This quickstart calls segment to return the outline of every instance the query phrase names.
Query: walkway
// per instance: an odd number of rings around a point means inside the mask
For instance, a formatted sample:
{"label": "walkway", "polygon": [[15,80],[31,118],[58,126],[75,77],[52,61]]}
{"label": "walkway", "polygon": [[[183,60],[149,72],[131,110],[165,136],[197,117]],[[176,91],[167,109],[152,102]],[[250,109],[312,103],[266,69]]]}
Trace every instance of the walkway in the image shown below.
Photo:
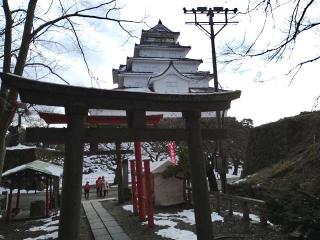
{"label": "walkway", "polygon": [[82,203],[95,240],[131,240],[127,235],[122,228],[101,204],[100,201],[94,200],[90,201],[83,201]]}

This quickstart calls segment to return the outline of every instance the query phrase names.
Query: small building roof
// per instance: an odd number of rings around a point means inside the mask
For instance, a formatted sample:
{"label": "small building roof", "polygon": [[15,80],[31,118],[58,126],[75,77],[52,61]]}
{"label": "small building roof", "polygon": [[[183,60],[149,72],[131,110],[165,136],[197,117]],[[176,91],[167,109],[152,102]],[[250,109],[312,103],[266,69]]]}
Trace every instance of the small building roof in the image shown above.
{"label": "small building roof", "polygon": [[169,166],[173,166],[175,164],[173,163],[169,160],[164,160],[164,161],[153,163],[152,162],[151,169],[151,173],[155,174],[156,173],[161,173],[165,171]]}
{"label": "small building roof", "polygon": [[61,176],[63,172],[63,168],[62,167],[55,164],[53,164],[45,162],[38,160],[32,162],[18,166],[14,168],[8,170],[2,174],[3,177],[7,177],[10,175],[27,170],[30,170],[43,173],[49,175],[59,177]]}

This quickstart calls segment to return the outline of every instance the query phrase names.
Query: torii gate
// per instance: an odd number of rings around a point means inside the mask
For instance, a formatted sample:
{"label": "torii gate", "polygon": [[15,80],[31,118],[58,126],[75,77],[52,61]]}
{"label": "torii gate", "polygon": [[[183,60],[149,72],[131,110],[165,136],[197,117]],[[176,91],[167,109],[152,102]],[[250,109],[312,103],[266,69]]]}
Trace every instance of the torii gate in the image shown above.
{"label": "torii gate", "polygon": [[[222,129],[211,129],[201,130],[200,122],[201,112],[210,111],[220,111],[229,109],[231,101],[240,97],[241,91],[231,91],[203,94],[166,94],[127,92],[114,90],[105,90],[70,86],[33,81],[11,74],[0,74],[6,87],[18,91],[23,102],[44,105],[65,107],[68,123],[67,129],[39,128],[34,130],[39,135],[39,141],[46,140],[65,142],[65,156],[62,192],[62,199],[59,230],[59,239],[79,239],[79,224],[80,214],[83,154],[83,142],[150,141],[174,141],[187,140],[188,144],[192,180],[197,239],[202,240],[213,239],[212,224],[209,204],[207,183],[202,148],[202,138],[214,140],[226,138],[226,131]],[[126,110],[128,123],[128,128],[86,128],[85,125],[88,109],[103,109]],[[186,129],[169,129],[147,128],[145,123],[146,111],[177,112],[182,112],[186,123]]]}

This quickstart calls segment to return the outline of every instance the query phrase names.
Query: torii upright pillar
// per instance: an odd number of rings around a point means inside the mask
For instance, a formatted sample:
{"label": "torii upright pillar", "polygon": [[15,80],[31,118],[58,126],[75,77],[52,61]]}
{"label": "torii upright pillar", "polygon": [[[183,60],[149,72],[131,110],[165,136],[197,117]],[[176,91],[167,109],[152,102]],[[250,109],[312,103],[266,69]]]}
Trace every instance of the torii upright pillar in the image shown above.
{"label": "torii upright pillar", "polygon": [[79,239],[79,233],[80,211],[81,204],[82,184],[83,158],[83,149],[85,133],[85,122],[87,115],[87,109],[83,106],[71,106],[65,108],[68,124],[67,131],[67,135],[65,143],[65,156],[63,172],[62,198],[61,207],[59,230],[58,238],[61,240]]}
{"label": "torii upright pillar", "polygon": [[192,193],[194,204],[196,226],[197,240],[209,240],[213,239],[213,234],[210,209],[208,194],[208,189],[206,177],[205,164],[203,156],[202,145],[202,137],[200,124],[201,112],[190,111],[182,113],[186,123],[189,159],[191,172],[192,188]]}

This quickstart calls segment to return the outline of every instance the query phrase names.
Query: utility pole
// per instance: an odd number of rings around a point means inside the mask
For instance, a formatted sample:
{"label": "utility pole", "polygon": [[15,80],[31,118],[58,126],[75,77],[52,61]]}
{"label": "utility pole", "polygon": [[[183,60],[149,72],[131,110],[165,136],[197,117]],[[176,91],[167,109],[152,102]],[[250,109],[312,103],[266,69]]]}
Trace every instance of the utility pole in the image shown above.
{"label": "utility pole", "polygon": [[[237,8],[231,9],[220,7],[206,8],[208,7],[197,7],[197,9],[192,8],[190,11],[183,7],[184,14],[194,14],[194,21],[190,22],[186,22],[186,24],[194,24],[210,38],[211,42],[212,63],[214,82],[214,88],[215,92],[219,92],[219,85],[217,69],[217,60],[215,46],[215,36],[219,34],[226,25],[231,24],[237,24],[238,22],[229,20],[228,16],[233,16],[237,13],[238,9]],[[221,180],[222,191],[226,194],[226,160],[223,154],[223,146],[222,141],[217,141],[217,147],[215,157],[221,161],[218,168]],[[222,117],[220,111],[216,111],[216,128],[222,128]],[[198,15],[205,15],[209,19],[205,21],[198,21]],[[220,29],[215,33],[214,29],[214,25],[220,26]],[[220,16],[219,21],[214,21],[213,19],[215,15]],[[206,24],[210,26],[210,32],[205,28]],[[221,15],[225,15],[221,19]]]}

